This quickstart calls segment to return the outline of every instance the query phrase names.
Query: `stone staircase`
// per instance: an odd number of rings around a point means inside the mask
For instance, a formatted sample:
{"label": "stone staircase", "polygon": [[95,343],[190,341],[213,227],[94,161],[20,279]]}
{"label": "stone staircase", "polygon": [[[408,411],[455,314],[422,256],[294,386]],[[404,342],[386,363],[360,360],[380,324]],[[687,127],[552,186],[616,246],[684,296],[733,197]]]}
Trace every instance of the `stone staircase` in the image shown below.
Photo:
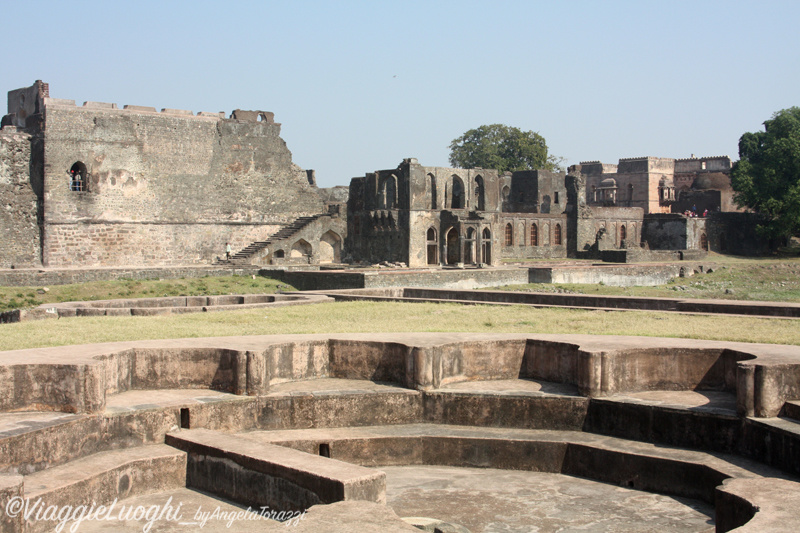
{"label": "stone staircase", "polygon": [[231,256],[230,260],[221,259],[215,264],[248,264],[251,257],[271,244],[288,238],[323,215],[317,215],[300,217],[290,224],[282,228],[277,232],[269,237],[267,241],[257,241],[250,244],[237,252]]}

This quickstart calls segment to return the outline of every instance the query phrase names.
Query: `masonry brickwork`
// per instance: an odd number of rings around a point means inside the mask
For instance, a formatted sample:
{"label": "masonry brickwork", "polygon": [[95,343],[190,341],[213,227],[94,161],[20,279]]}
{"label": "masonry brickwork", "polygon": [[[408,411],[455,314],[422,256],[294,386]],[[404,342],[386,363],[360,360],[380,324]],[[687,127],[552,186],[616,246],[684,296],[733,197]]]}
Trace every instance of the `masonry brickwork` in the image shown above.
{"label": "masonry brickwork", "polygon": [[40,241],[38,218],[39,198],[33,182],[30,178],[31,154],[31,135],[17,131],[15,127],[6,127],[0,133],[0,232],[3,236],[4,247],[0,257],[0,268],[21,267],[30,267],[38,264]]}

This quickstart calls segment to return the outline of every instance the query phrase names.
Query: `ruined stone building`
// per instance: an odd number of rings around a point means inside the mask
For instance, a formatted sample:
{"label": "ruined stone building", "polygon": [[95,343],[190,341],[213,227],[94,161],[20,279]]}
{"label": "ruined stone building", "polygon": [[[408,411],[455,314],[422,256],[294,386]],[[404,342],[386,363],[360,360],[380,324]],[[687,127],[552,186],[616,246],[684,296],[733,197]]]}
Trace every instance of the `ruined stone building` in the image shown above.
{"label": "ruined stone building", "polygon": [[249,247],[250,256],[257,254],[280,262],[319,262],[339,260],[345,222],[330,213],[319,193],[312,173],[295,166],[271,112],[235,110],[227,119],[224,114],[135,106],[89,102],[77,107],[74,101],[50,98],[48,84],[38,81],[33,86],[8,92],[8,114],[3,117],[0,143],[0,227],[6,244],[0,267],[23,266],[76,267],[130,265],[141,266],[185,264],[208,264],[224,254],[227,241],[235,252]]}
{"label": "ruined stone building", "polygon": [[[348,205],[348,234],[346,247],[353,260],[374,263],[384,261],[406,263],[409,267],[452,265],[498,265],[505,259],[562,258],[577,246],[577,207],[567,191],[572,176],[541,170],[499,174],[496,170],[426,167],[409,157],[395,169],[377,171],[351,181]],[[580,249],[594,245],[597,232],[607,227],[610,235],[604,242],[611,247],[638,245],[643,211],[639,208],[614,208],[597,207],[582,211],[590,220],[579,224],[587,242],[580,244]]]}
{"label": "ruined stone building", "polygon": [[678,159],[651,157],[623,158],[616,164],[604,164],[598,161],[582,162],[579,167],[586,178],[586,202],[590,205],[637,207],[644,209],[645,214],[660,213],[682,213],[695,207],[698,212],[738,211],[733,201],[733,192],[730,182],[731,161],[728,156]]}

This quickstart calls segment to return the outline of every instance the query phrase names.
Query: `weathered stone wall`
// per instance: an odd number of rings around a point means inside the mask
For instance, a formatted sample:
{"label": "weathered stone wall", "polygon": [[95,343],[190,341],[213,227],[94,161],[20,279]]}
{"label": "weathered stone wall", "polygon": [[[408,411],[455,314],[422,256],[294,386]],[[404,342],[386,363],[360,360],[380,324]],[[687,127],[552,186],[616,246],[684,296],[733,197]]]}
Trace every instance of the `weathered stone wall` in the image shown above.
{"label": "weathered stone wall", "polygon": [[[46,266],[73,265],[77,266],[137,264],[144,265],[208,262],[223,250],[225,241],[241,246],[264,237],[298,217],[323,212],[323,202],[303,170],[291,163],[291,155],[280,135],[280,125],[271,121],[271,114],[258,112],[238,112],[236,116],[244,120],[222,119],[217,113],[195,116],[188,112],[165,110],[161,114],[147,108],[116,109],[114,104],[87,103],[83,108],[48,99],[45,103],[45,230],[44,259]],[[85,191],[74,191],[69,172],[76,163],[86,167]]]}
{"label": "weathered stone wall", "polygon": [[225,243],[229,242],[234,250],[240,249],[255,241],[262,241],[281,228],[275,224],[233,224],[141,223],[131,222],[109,223],[93,223],[88,222],[49,224],[45,226],[45,245],[43,260],[45,265],[58,267],[109,266],[171,266],[209,263],[225,256]]}
{"label": "weathered stone wall", "polygon": [[709,249],[716,252],[743,255],[757,255],[765,253],[770,249],[770,241],[758,235],[756,227],[759,222],[759,216],[753,213],[746,213],[742,212],[732,213],[719,212],[710,214],[706,221]]}
{"label": "weathered stone wall", "polygon": [[644,217],[644,222],[641,240],[646,242],[649,248],[655,250],[680,250],[688,248],[687,235],[687,218],[678,214],[649,214]]}
{"label": "weathered stone wall", "polygon": [[0,232],[2,236],[3,250],[0,256],[0,268],[35,266],[40,263],[40,237],[38,221],[38,200],[31,177],[31,135],[16,131],[16,128],[7,126],[0,133]]}
{"label": "weathered stone wall", "polygon": [[[567,217],[563,214],[535,214],[515,213],[502,216],[497,227],[497,238],[501,244],[501,257],[507,259],[562,258],[567,256]],[[509,225],[511,226],[512,242],[509,246],[507,239]],[[560,234],[560,239],[555,238]]]}
{"label": "weathered stone wall", "polygon": [[642,241],[646,242],[649,248],[653,250],[708,250],[708,242],[706,226],[707,218],[692,218],[677,214],[651,214],[644,217],[642,236]]}
{"label": "weathered stone wall", "polygon": [[545,170],[535,170],[531,171],[520,171],[512,173],[510,180],[510,194],[502,207],[504,212],[556,214],[564,211],[567,200],[565,177],[563,173],[552,172]]}
{"label": "weathered stone wall", "polygon": [[599,250],[636,247],[640,245],[641,241],[642,222],[644,214],[642,208],[632,207],[592,207],[591,212],[594,225],[594,233]]}

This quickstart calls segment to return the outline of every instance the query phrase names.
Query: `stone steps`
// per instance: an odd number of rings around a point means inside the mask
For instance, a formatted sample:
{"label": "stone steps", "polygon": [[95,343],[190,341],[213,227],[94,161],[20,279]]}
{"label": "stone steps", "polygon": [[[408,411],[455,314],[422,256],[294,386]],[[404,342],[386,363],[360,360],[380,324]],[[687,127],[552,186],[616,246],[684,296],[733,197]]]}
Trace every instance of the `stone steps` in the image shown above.
{"label": "stone steps", "polygon": [[228,263],[240,263],[244,262],[257,252],[265,248],[272,243],[289,238],[295,233],[323,215],[308,216],[300,217],[290,224],[282,228],[277,232],[269,237],[267,241],[257,241],[250,244],[237,252],[231,256],[230,260],[226,261]]}
{"label": "stone steps", "polygon": [[[132,496],[155,493],[185,486],[186,474],[186,454],[172,447],[160,444],[98,453],[25,476],[23,482],[24,496],[32,503],[41,498],[46,505],[59,507],[97,504],[104,505]],[[26,532],[51,531],[55,525],[51,522],[33,519],[28,521]]]}

